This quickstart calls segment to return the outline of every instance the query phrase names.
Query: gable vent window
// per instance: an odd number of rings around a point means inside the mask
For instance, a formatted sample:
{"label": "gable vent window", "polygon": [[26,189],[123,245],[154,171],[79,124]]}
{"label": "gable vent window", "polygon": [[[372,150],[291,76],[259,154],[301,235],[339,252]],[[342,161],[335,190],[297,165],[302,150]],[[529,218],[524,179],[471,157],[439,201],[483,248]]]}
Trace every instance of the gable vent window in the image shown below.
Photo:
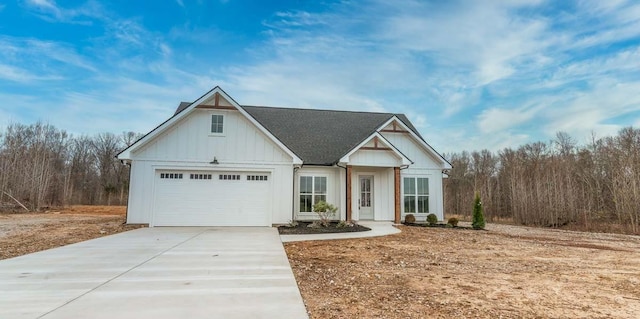
{"label": "gable vent window", "polygon": [[183,174],[181,173],[161,173],[160,176],[161,179],[183,179]]}
{"label": "gable vent window", "polygon": [[203,180],[211,180],[212,178],[212,174],[190,174],[190,179]]}
{"label": "gable vent window", "polygon": [[268,176],[264,175],[247,175],[247,180],[252,181],[266,181],[268,180]]}
{"label": "gable vent window", "polygon": [[219,180],[240,180],[240,175],[228,174],[220,174],[219,176]]}
{"label": "gable vent window", "polygon": [[212,115],[211,128],[211,133],[218,134],[222,134],[223,132],[224,116],[222,115]]}

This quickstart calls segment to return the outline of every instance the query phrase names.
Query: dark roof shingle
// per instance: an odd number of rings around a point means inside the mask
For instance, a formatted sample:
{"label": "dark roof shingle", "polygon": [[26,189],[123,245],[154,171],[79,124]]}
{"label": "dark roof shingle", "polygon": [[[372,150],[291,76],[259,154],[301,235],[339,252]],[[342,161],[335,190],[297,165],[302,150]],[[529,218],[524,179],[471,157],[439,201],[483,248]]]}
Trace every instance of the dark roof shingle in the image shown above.
{"label": "dark roof shingle", "polygon": [[[346,154],[372,134],[383,124],[395,115],[416,134],[421,136],[404,114],[342,111],[288,108],[257,106],[240,106],[295,154],[302,159],[306,165],[334,165]],[[181,102],[175,113],[179,113],[190,105],[190,102]]]}
{"label": "dark roof shingle", "polygon": [[391,118],[394,114],[386,113],[377,113],[319,110],[248,106],[241,106],[245,110],[307,164],[312,165],[334,165],[339,159],[373,133],[378,127]]}

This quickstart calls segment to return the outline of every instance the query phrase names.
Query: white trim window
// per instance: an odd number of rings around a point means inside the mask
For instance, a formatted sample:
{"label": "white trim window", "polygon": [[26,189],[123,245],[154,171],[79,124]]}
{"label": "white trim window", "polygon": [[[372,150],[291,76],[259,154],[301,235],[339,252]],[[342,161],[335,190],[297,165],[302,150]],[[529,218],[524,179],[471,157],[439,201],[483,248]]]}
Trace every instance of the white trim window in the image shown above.
{"label": "white trim window", "polygon": [[405,214],[429,214],[429,179],[424,177],[404,177],[403,182],[403,189],[404,211]]}
{"label": "white trim window", "polygon": [[214,134],[223,134],[224,132],[224,115],[218,114],[213,114],[211,117],[211,133]]}
{"label": "white trim window", "polygon": [[299,204],[300,202],[299,211],[302,212],[312,212],[313,205],[321,201],[327,201],[327,176],[300,176],[299,183]]}

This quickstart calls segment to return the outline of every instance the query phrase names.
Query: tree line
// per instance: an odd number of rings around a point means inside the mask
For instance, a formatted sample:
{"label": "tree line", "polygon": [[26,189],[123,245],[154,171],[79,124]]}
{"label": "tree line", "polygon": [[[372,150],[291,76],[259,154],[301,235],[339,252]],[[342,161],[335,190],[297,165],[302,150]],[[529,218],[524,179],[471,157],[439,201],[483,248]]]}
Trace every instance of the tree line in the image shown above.
{"label": "tree line", "polygon": [[588,229],[602,229],[602,225],[615,225],[629,232],[638,233],[640,229],[640,130],[629,127],[621,130],[615,136],[599,138],[592,137],[591,141],[585,145],[578,145],[570,135],[560,132],[552,141],[530,143],[514,149],[506,148],[497,152],[481,151],[454,153],[446,156],[453,166],[448,178],[444,180],[445,210],[448,214],[458,214],[468,217],[473,206],[474,192],[480,192],[486,217],[491,221],[499,219],[509,219],[519,224],[556,227],[568,224],[579,224]]}
{"label": "tree line", "polygon": [[[470,215],[475,193],[480,192],[486,217],[490,221],[506,218],[520,224],[555,227],[576,222],[587,227],[605,224],[617,224],[634,233],[640,232],[640,129],[624,128],[615,136],[591,139],[586,145],[578,145],[572,137],[565,133],[559,133],[550,142],[537,142],[493,152],[487,150],[446,154],[453,167],[444,183],[445,209],[446,214]],[[39,123],[28,125],[12,123],[0,134],[0,209],[21,204],[31,211],[45,207],[78,204],[126,205],[127,201],[130,168],[115,158],[116,154],[137,140],[141,135],[127,131],[119,135],[108,133],[74,136],[49,124]]]}
{"label": "tree line", "polygon": [[0,204],[4,209],[20,207],[30,210],[37,210],[44,207],[80,204],[125,205],[127,201],[129,178],[129,168],[114,157],[119,152],[136,141],[140,135],[133,132],[125,132],[119,135],[111,133],[102,133],[91,136],[84,135],[74,136],[49,124],[39,122],[29,125],[14,123],[8,125],[0,135]]}

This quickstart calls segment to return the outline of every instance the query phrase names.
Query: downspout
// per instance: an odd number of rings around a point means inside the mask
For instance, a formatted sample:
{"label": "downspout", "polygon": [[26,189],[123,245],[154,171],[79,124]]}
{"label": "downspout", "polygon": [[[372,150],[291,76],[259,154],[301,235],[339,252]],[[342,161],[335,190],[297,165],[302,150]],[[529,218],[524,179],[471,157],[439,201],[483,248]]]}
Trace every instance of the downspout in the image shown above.
{"label": "downspout", "polygon": [[295,196],[296,192],[295,193],[296,186],[295,188],[296,175],[296,171],[302,167],[302,165],[301,165],[298,167],[294,166],[293,168],[292,185],[292,213],[291,217],[292,216],[291,220],[292,222],[296,220],[295,217],[295,200],[296,200]]}
{"label": "downspout", "polygon": [[127,203],[125,211],[125,220],[122,225],[126,225],[128,220],[129,201],[130,195],[131,175],[131,163],[130,161],[128,162],[124,160],[120,160],[123,165],[129,166],[129,171],[128,175],[129,175],[128,181],[129,185],[127,193]]}

